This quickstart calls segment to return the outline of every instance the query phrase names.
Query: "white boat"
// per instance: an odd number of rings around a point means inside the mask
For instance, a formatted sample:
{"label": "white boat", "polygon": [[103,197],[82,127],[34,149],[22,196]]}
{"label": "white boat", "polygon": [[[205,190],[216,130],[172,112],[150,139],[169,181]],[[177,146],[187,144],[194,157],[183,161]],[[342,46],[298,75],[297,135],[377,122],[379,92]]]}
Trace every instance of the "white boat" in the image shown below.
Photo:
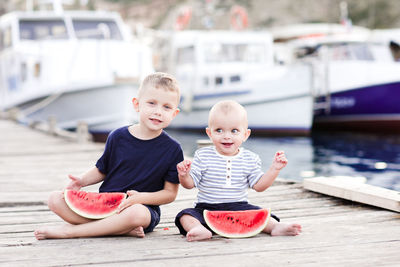
{"label": "white boat", "polygon": [[400,64],[394,61],[387,43],[372,41],[371,31],[357,27],[350,28],[340,25],[325,25],[326,32],[321,30],[321,25],[317,24],[314,33],[310,28],[314,25],[296,25],[295,28],[299,29],[303,26],[304,32],[299,31],[291,36],[284,28],[276,29],[276,40],[287,40],[281,45],[286,51],[282,54],[287,57],[281,60],[289,65],[301,61],[306,61],[313,65],[313,86],[312,91],[315,96],[314,111],[314,127],[319,128],[400,132]]}
{"label": "white boat", "polygon": [[169,56],[163,61],[164,65],[163,70],[170,72],[176,76],[182,89],[181,113],[171,123],[170,128],[193,130],[204,130],[208,121],[208,113],[213,104],[224,99],[233,99],[244,105],[248,113],[249,125],[253,132],[272,134],[308,134],[312,125],[312,98],[310,90],[311,75],[310,66],[303,64],[295,64],[288,67],[274,63],[274,49],[271,35],[267,32],[233,31],[178,31],[167,35],[169,42],[161,42],[165,47],[158,47],[157,51],[162,51]]}
{"label": "white boat", "polygon": [[382,42],[388,46],[389,47],[393,57],[395,61],[400,62],[400,31],[399,27],[394,29],[378,29],[372,30],[372,40],[378,42]]}
{"label": "white boat", "polygon": [[50,116],[56,119],[58,128],[71,129],[76,128],[78,120],[88,124],[91,133],[106,133],[119,126],[134,122],[136,115],[130,102],[142,78],[153,71],[151,48],[143,44],[132,36],[117,13],[101,11],[70,11],[56,10],[54,11],[29,11],[13,12],[2,16],[0,20],[0,110],[5,111],[17,108],[19,121],[30,123],[37,121],[46,121]]}

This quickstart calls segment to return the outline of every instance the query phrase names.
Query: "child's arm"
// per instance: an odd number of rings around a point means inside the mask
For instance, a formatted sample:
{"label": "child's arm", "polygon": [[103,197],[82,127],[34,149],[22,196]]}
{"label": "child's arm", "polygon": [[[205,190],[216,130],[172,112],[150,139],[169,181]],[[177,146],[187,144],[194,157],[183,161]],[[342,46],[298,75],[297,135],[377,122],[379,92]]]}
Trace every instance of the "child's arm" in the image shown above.
{"label": "child's arm", "polygon": [[189,173],[191,166],[191,161],[189,160],[185,160],[177,164],[177,167],[178,175],[180,183],[183,187],[187,189],[191,189],[194,187],[194,183],[193,179],[190,175]]}
{"label": "child's arm", "polygon": [[128,198],[123,202],[119,208],[118,213],[124,209],[134,204],[158,205],[168,204],[174,201],[177,195],[179,187],[179,184],[175,184],[170,182],[165,181],[163,189],[159,191],[155,192],[138,192],[134,190],[130,190],[127,192]]}
{"label": "child's arm", "polygon": [[104,180],[105,176],[105,174],[101,173],[98,169],[97,167],[93,167],[85,173],[80,177],[69,175],[69,177],[71,180],[69,184],[66,188],[66,189],[75,190],[79,190],[83,187],[98,183]]}
{"label": "child's arm", "polygon": [[275,155],[274,159],[270,168],[269,169],[259,180],[252,188],[258,192],[261,192],[265,190],[270,186],[271,186],[274,181],[277,177],[281,169],[285,167],[286,166],[288,162],[283,151],[277,151]]}

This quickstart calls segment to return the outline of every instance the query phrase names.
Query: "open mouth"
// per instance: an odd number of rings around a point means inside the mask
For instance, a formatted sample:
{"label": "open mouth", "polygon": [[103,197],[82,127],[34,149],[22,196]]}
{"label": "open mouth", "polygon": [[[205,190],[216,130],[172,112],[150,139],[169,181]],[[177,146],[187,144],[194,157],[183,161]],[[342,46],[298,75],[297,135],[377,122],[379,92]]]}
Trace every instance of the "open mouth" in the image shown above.
{"label": "open mouth", "polygon": [[228,148],[229,148],[234,144],[232,143],[222,143],[223,147]]}
{"label": "open mouth", "polygon": [[150,118],[150,121],[154,124],[158,124],[162,123],[162,121],[158,119],[152,118]]}

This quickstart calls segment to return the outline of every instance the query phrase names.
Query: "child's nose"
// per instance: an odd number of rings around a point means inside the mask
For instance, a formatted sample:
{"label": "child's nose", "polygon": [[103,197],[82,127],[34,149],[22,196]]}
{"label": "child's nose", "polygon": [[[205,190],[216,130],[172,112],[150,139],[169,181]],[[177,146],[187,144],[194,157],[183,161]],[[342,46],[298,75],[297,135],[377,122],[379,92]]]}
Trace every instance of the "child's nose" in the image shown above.
{"label": "child's nose", "polygon": [[161,107],[157,105],[155,108],[154,113],[158,114],[162,114],[161,113],[162,108]]}
{"label": "child's nose", "polygon": [[225,132],[224,134],[224,138],[227,139],[231,138],[231,136],[230,132]]}

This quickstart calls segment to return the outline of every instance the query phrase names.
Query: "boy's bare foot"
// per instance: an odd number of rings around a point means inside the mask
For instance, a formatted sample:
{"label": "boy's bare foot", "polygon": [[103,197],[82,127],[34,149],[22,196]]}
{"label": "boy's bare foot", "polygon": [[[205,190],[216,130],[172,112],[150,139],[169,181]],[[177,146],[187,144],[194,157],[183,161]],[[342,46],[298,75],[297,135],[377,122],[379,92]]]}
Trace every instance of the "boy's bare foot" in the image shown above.
{"label": "boy's bare foot", "polygon": [[137,227],[128,233],[127,235],[141,238],[144,238],[145,236],[144,230],[142,226],[138,226],[140,227]]}
{"label": "boy's bare foot", "polygon": [[277,223],[271,232],[271,236],[295,236],[301,233],[301,225],[293,223],[294,224]]}
{"label": "boy's bare foot", "polygon": [[64,238],[69,238],[69,237],[67,233],[68,225],[63,225],[65,226],[53,227],[46,227],[40,228],[34,231],[34,234],[37,240],[51,239]]}
{"label": "boy's bare foot", "polygon": [[189,231],[186,235],[187,241],[191,242],[194,241],[206,240],[211,238],[212,237],[212,233],[202,225],[198,225]]}

